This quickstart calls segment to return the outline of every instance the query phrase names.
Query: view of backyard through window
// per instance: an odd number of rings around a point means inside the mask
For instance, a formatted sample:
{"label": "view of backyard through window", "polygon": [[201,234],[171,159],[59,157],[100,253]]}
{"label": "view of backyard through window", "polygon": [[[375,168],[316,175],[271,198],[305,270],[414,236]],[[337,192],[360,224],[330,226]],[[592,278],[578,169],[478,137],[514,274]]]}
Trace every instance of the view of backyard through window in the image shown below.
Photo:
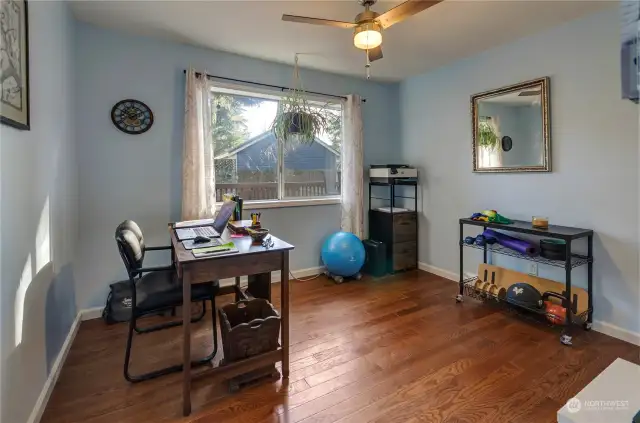
{"label": "view of backyard through window", "polygon": [[[318,109],[323,110],[328,122],[327,130],[311,143],[279,143],[270,129],[279,107],[279,100],[273,96],[261,97],[214,91],[211,96],[216,187],[216,197],[219,202],[225,192],[237,194],[246,201],[255,200],[273,200],[291,198],[325,197],[340,194],[340,156],[342,137],[342,108],[340,103],[318,104]],[[281,173],[279,163],[283,164]]]}

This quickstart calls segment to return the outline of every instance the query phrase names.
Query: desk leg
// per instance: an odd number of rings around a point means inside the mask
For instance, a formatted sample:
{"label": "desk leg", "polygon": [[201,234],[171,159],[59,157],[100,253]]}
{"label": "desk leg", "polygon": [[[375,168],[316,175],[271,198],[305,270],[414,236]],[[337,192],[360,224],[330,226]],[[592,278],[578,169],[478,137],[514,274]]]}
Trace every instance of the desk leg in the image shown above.
{"label": "desk leg", "polygon": [[236,291],[235,298],[235,302],[237,302],[241,300],[241,297],[238,292],[241,290],[241,279],[238,275],[236,278],[235,276],[235,283]]}
{"label": "desk leg", "polygon": [[282,373],[283,379],[287,379],[289,376],[289,252],[285,250],[282,254],[281,273],[281,315],[282,328],[281,326],[282,334],[282,351],[283,355],[282,366]]}
{"label": "desk leg", "polygon": [[191,285],[187,280],[186,284],[183,280],[181,280],[183,288],[183,305],[182,309],[183,317],[183,397],[183,415],[188,416],[191,412],[190,390],[191,382],[191,365],[190,342],[190,333],[191,315],[190,310],[191,300]]}

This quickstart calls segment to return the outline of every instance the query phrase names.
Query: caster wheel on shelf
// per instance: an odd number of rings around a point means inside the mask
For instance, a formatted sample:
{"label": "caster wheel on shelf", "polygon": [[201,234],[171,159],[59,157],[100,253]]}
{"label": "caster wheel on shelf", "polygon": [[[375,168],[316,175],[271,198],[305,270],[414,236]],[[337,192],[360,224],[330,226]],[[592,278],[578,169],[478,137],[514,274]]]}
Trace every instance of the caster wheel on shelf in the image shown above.
{"label": "caster wheel on shelf", "polygon": [[585,331],[591,331],[592,329],[592,324],[591,322],[588,322],[584,323],[583,327]]}
{"label": "caster wheel on shelf", "polygon": [[572,336],[564,334],[560,336],[560,341],[563,345],[570,346],[572,345]]}
{"label": "caster wheel on shelf", "polygon": [[238,382],[234,381],[230,381],[229,384],[229,392],[232,393],[237,393],[240,389],[240,385]]}
{"label": "caster wheel on shelf", "polygon": [[459,293],[456,297],[456,302],[460,303],[463,302],[463,296],[460,294]]}

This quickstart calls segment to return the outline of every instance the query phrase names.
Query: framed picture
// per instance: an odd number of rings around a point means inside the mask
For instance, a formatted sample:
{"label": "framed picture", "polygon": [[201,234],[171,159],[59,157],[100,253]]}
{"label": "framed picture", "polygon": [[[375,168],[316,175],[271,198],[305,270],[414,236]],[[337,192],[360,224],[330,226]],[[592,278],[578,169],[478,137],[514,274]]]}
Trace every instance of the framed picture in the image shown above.
{"label": "framed picture", "polygon": [[28,47],[28,13],[26,0],[1,0],[0,5],[0,81],[1,88],[0,105],[0,123],[24,130],[30,130],[29,96]]}

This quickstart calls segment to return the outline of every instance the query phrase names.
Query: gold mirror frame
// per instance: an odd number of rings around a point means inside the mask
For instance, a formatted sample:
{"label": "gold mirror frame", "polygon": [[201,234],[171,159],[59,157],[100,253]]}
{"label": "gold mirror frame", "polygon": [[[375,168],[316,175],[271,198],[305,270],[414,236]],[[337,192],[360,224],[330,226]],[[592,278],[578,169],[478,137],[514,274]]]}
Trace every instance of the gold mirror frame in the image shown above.
{"label": "gold mirror frame", "polygon": [[[472,156],[474,173],[503,173],[526,172],[551,172],[551,144],[549,102],[549,77],[544,77],[484,92],[471,96],[472,138],[472,146],[473,152]],[[541,93],[542,120],[543,128],[543,164],[539,166],[504,167],[486,168],[478,168],[477,159],[476,143],[478,131],[478,101],[482,99],[494,97],[529,88],[532,88],[542,86]]]}

